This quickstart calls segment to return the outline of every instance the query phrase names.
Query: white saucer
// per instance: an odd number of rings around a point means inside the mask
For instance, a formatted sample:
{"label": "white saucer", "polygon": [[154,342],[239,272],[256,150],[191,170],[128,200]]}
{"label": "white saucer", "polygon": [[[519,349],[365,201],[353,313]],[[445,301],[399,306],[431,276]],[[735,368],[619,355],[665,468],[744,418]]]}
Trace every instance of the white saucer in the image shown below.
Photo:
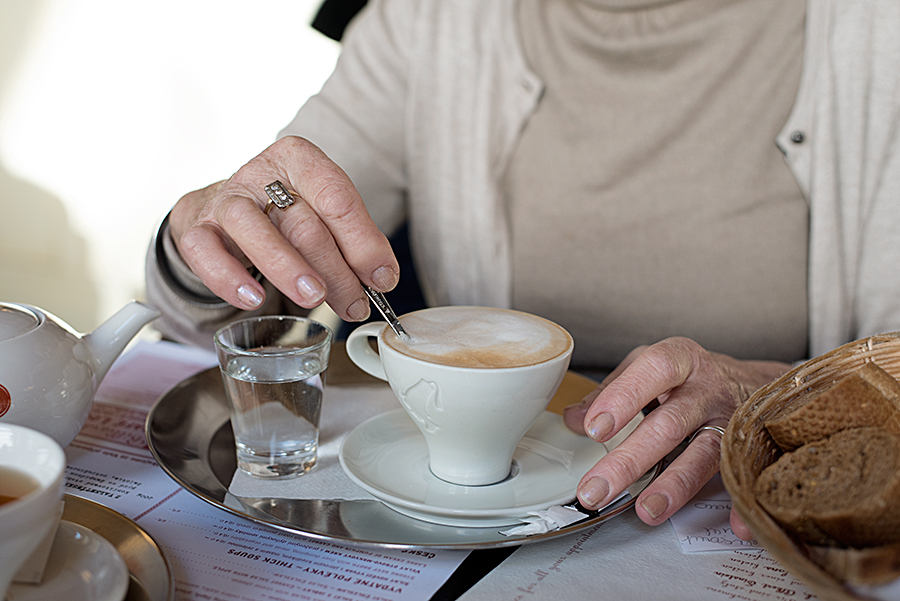
{"label": "white saucer", "polygon": [[62,519],[57,530],[41,584],[13,584],[8,590],[7,601],[122,601],[127,593],[129,582],[129,573],[123,558],[112,544],[89,529]]}
{"label": "white saucer", "polygon": [[584,473],[638,425],[641,415],[605,445],[569,431],[560,415],[546,411],[526,434],[515,452],[512,474],[505,480],[493,485],[469,487],[451,484],[434,476],[429,469],[427,447],[419,430],[402,408],[373,417],[359,425],[346,436],[339,454],[341,465],[352,480],[393,509],[408,516],[428,522],[462,527],[493,527],[517,524],[530,512],[572,502],[575,498],[576,487]]}

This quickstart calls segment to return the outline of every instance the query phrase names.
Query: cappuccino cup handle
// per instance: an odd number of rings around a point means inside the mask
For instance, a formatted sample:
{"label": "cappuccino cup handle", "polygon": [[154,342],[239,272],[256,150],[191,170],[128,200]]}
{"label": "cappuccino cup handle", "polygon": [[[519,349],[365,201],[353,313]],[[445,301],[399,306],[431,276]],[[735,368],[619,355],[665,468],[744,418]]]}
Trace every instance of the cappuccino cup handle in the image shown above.
{"label": "cappuccino cup handle", "polygon": [[385,322],[370,322],[355,329],[348,337],[346,341],[346,350],[350,358],[360,369],[377,378],[387,381],[387,377],[381,362],[380,356],[371,346],[368,338],[377,338],[389,324]]}

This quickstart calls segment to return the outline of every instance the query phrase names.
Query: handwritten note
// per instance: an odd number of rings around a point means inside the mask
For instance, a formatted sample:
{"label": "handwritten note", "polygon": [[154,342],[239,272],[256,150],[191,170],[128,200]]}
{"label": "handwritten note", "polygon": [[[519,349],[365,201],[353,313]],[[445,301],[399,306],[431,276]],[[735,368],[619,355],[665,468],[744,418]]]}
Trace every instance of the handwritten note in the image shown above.
{"label": "handwritten note", "polygon": [[670,519],[683,552],[690,553],[712,551],[746,549],[757,549],[761,548],[757,540],[745,541],[735,536],[730,526],[729,517],[732,506],[731,500],[718,474],[687,504]]}

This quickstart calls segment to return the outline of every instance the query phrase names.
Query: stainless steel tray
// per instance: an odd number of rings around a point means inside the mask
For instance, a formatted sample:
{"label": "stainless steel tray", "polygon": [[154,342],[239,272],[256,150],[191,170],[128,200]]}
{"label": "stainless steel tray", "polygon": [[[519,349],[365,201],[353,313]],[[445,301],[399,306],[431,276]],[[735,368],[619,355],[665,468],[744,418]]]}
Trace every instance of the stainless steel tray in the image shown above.
{"label": "stainless steel tray", "polygon": [[146,434],[150,449],[161,467],[180,485],[203,500],[224,510],[260,523],[315,539],[402,549],[442,548],[447,549],[486,549],[529,544],[571,534],[604,522],[631,508],[635,499],[657,476],[661,467],[659,463],[628,489],[631,496],[580,522],[553,532],[530,536],[504,536],[495,528],[468,528],[438,525],[410,518],[394,511],[378,501],[342,501],[236,497],[227,490],[236,468],[234,441],[227,402],[218,368],[211,368],[183,381],[164,394],[151,409],[146,422]]}

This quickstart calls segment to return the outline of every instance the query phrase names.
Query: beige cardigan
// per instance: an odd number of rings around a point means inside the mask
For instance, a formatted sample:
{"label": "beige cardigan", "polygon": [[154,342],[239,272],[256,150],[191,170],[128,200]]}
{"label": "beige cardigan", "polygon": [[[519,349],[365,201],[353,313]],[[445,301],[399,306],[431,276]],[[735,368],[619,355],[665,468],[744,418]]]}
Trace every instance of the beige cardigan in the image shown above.
{"label": "beige cardigan", "polygon": [[[309,100],[280,135],[302,135],[318,145],[350,175],[379,226],[388,233],[408,216],[418,271],[429,303],[509,306],[511,293],[510,241],[498,186],[519,134],[542,94],[542,82],[528,69],[517,35],[514,0],[371,0],[349,30],[338,65],[320,93]],[[776,140],[810,205],[809,302],[811,352],[815,355],[862,335],[900,329],[900,280],[893,265],[900,256],[900,5],[894,0],[809,0],[803,75],[793,112]],[[205,341],[214,324],[234,315],[226,306],[186,302],[160,279],[152,251],[148,261],[148,297],[166,312],[161,329],[182,339]]]}

